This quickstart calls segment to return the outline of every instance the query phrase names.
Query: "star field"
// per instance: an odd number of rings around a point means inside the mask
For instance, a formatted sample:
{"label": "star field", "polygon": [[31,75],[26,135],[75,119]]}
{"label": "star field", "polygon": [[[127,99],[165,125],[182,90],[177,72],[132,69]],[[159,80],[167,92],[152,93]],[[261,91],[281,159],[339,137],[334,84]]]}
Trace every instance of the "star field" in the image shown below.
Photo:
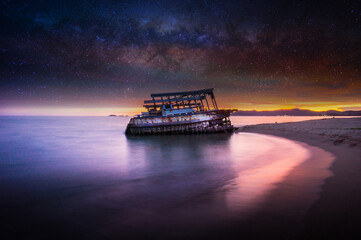
{"label": "star field", "polygon": [[0,70],[1,74],[0,97],[0,114],[37,114],[53,109],[51,113],[72,114],[93,114],[122,113],[135,113],[151,92],[186,90],[214,87],[218,100],[222,107],[232,107],[247,110],[256,110],[299,107],[316,110],[335,109],[361,109],[361,11],[356,1],[236,1],[50,1],[1,1]]}

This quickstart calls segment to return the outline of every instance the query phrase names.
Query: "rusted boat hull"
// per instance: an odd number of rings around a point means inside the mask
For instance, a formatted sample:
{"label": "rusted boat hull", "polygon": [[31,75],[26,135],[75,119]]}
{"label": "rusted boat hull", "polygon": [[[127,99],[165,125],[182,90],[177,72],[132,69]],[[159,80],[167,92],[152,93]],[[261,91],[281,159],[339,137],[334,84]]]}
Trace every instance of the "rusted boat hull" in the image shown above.
{"label": "rusted boat hull", "polygon": [[218,133],[222,133],[232,132],[237,129],[231,124],[229,117],[230,112],[222,110],[216,111],[211,111],[199,114],[184,115],[180,116],[164,117],[155,117],[151,118],[139,117],[132,118],[129,123],[126,130],[126,134],[131,135],[143,135],[166,134],[195,134]]}
{"label": "rusted boat hull", "polygon": [[145,135],[168,134],[196,134],[219,133],[230,133],[238,129],[233,126],[213,126],[205,127],[200,124],[194,123],[192,124],[187,124],[168,126],[162,126],[152,127],[154,126],[146,127],[136,127],[127,125],[126,134],[131,135]]}

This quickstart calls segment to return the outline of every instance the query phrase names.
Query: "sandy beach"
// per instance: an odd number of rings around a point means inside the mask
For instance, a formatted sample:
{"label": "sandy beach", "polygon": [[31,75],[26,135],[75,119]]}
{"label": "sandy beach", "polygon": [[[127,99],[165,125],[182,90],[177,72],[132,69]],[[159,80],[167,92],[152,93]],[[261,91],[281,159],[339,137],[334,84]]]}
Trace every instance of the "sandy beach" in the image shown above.
{"label": "sandy beach", "polygon": [[[361,221],[361,208],[360,204],[361,200],[361,118],[333,118],[331,119],[312,120],[302,122],[282,123],[251,125],[240,128],[239,132],[248,132],[266,134],[277,136],[305,143],[311,146],[320,148],[334,155],[335,159],[329,169],[333,174],[325,180],[318,197],[314,202],[305,212],[300,221],[302,225],[297,234],[287,237],[287,229],[280,229],[279,235],[283,238],[318,239],[358,239],[361,235],[361,229],[359,225]],[[287,186],[288,177],[279,186],[279,188],[272,194],[275,195]],[[311,162],[319,158],[316,154]],[[293,219],[290,215],[286,219]],[[290,177],[295,173],[291,172]]]}

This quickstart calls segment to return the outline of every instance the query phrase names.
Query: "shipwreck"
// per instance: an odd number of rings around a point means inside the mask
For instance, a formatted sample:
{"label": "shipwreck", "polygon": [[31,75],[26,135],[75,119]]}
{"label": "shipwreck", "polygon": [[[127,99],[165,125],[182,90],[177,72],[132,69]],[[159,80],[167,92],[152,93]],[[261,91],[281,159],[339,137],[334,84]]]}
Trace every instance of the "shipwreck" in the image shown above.
{"label": "shipwreck", "polygon": [[230,114],[238,110],[236,109],[218,109],[217,103],[213,92],[214,88],[192,91],[181,92],[161,93],[151,94],[151,100],[144,100],[144,106],[148,111],[131,118],[127,126],[126,131],[126,135],[142,135],[165,134],[192,134],[215,133],[226,133],[232,132],[236,129],[231,123],[230,118]]}

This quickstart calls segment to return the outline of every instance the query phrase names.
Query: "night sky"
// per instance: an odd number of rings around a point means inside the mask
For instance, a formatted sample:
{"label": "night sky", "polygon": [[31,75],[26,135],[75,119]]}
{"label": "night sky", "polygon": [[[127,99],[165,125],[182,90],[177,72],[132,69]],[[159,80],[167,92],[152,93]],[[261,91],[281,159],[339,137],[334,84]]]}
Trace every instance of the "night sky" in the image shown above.
{"label": "night sky", "polygon": [[220,106],[251,110],[265,110],[296,107],[317,110],[354,110],[361,109],[361,10],[357,2],[345,1],[207,1],[59,1],[48,0],[44,1],[1,1],[0,70],[1,74],[0,97],[0,115],[87,115],[132,114],[142,110],[143,100],[149,98],[150,93],[208,88],[213,87]]}

